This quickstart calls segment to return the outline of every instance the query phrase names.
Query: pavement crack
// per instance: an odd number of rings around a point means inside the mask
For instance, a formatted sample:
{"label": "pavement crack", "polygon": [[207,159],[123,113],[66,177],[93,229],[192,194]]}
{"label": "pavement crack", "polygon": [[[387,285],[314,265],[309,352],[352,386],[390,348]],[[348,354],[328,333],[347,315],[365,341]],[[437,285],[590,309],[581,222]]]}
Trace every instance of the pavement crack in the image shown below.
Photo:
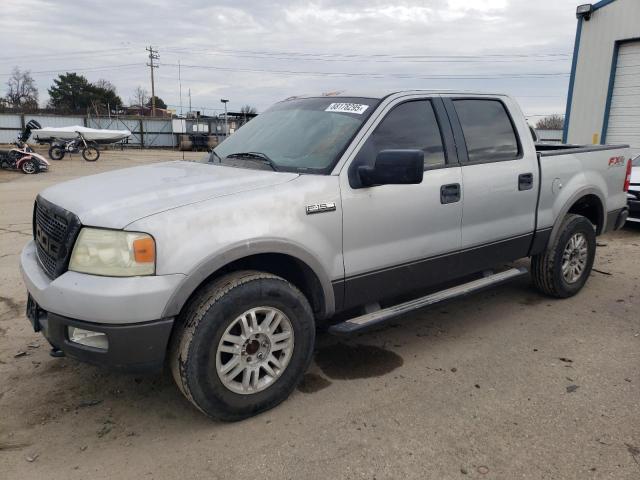
{"label": "pavement crack", "polygon": [[26,233],[18,230],[14,230],[0,227],[0,232],[2,232],[4,234],[12,233],[22,235],[29,236],[30,238],[31,234],[32,233]]}
{"label": "pavement crack", "polygon": [[634,446],[628,443],[625,443],[625,447],[626,446],[629,453],[631,454],[632,458],[638,467],[640,468],[640,462],[637,457],[640,457],[640,448]]}
{"label": "pavement crack", "polygon": [[21,311],[22,307],[22,305],[11,298],[9,297],[0,296],[0,302],[4,303],[9,309],[17,312]]}

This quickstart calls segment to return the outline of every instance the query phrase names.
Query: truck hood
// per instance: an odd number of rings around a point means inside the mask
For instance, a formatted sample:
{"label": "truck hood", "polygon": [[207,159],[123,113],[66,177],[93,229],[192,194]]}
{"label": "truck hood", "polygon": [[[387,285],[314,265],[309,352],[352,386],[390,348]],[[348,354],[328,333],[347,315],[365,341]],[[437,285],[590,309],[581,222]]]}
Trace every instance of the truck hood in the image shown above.
{"label": "truck hood", "polygon": [[270,187],[287,182],[298,177],[295,173],[274,172],[181,161],[176,161],[122,169],[80,178],[58,184],[43,191],[40,196],[77,215],[84,225],[121,229],[141,218],[185,205],[265,187]]}

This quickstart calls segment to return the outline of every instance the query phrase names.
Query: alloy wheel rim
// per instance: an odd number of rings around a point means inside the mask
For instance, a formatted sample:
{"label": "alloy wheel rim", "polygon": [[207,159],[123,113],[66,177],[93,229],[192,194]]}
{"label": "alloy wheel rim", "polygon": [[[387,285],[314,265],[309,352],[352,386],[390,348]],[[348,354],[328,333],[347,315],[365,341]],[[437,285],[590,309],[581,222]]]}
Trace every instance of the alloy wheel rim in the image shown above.
{"label": "alloy wheel rim", "polygon": [[246,311],[231,322],[220,339],[216,353],[216,371],[222,383],[227,389],[239,394],[253,394],[264,390],[273,384],[286,370],[294,350],[294,334],[291,322],[283,312],[273,307],[257,307]]}
{"label": "alloy wheel rim", "polygon": [[27,173],[33,173],[35,170],[35,165],[32,163],[29,162],[25,164],[23,168],[23,171]]}
{"label": "alloy wheel rim", "polygon": [[571,284],[577,282],[582,276],[586,268],[588,256],[588,249],[586,237],[583,233],[575,233],[568,241],[563,252],[562,261],[562,274],[565,281]]}

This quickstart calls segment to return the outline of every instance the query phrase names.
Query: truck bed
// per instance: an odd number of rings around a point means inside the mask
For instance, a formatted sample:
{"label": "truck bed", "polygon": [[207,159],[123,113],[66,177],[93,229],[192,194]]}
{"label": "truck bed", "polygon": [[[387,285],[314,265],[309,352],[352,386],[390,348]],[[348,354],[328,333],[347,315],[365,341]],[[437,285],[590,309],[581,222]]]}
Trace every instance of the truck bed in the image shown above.
{"label": "truck bed", "polygon": [[630,147],[627,145],[588,145],[566,144],[542,143],[536,143],[535,146],[538,153],[542,156],[549,156],[584,153],[608,150],[614,150],[628,148]]}
{"label": "truck bed", "polygon": [[[556,219],[566,214],[563,208],[574,203],[580,197],[587,195],[598,199],[602,207],[600,212],[601,220],[606,219],[610,213],[614,214],[620,207],[626,204],[626,194],[622,188],[624,183],[628,153],[628,145],[594,145],[540,144],[536,143],[536,148],[539,158],[541,181],[544,191],[539,200],[537,228],[542,229],[551,227]],[[553,157],[563,156],[561,161]],[[608,223],[614,220],[609,219]]]}

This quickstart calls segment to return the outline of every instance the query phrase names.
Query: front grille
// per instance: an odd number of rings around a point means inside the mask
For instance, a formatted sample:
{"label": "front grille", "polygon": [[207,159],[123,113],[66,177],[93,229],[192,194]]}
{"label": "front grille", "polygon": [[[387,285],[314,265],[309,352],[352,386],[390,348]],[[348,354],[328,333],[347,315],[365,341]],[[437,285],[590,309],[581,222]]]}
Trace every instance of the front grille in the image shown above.
{"label": "front grille", "polygon": [[70,256],[75,240],[80,229],[80,222],[77,216],[66,210],[38,196],[34,205],[33,224],[33,231],[38,260],[47,275],[53,279],[65,272],[68,266]]}

